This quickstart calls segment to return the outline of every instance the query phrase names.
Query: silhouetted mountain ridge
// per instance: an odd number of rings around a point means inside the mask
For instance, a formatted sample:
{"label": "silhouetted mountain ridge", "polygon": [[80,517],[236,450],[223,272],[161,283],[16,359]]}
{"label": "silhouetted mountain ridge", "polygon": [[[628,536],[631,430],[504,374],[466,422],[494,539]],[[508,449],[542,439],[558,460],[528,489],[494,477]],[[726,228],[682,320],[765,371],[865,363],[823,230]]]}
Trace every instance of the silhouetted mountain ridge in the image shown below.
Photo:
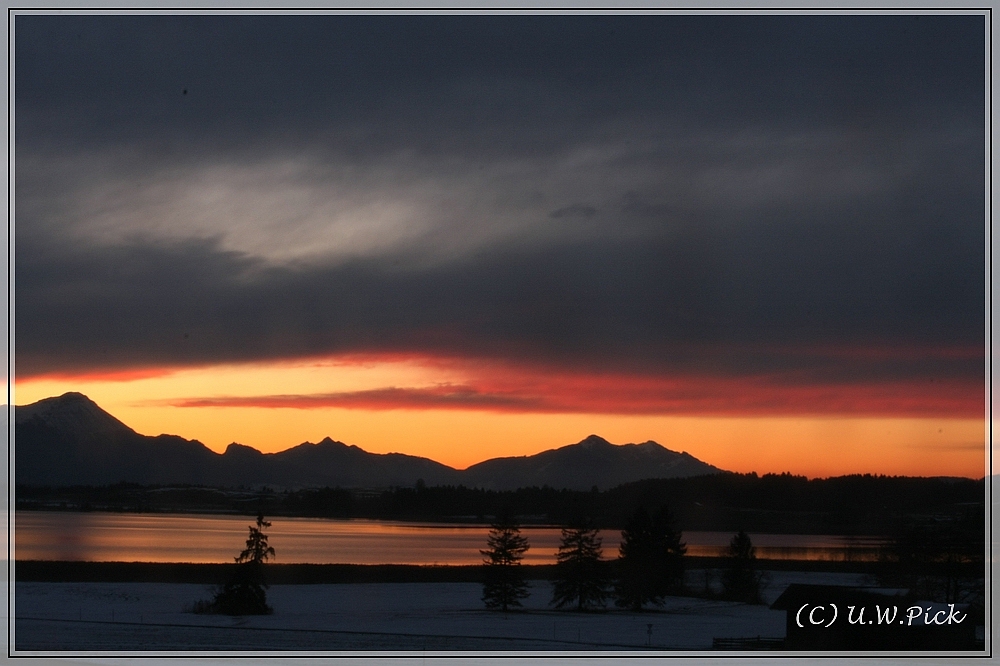
{"label": "silhouetted mountain ridge", "polygon": [[171,435],[146,436],[135,432],[81,393],[70,393],[15,408],[15,481],[24,485],[102,485],[120,482],[151,484],[177,483],[222,486],[243,486],[375,488],[412,485],[421,478],[427,486],[456,485],[502,490],[534,486],[588,490],[594,486],[603,488],[647,478],[671,478],[717,473],[723,471],[682,452],[673,452],[652,441],[617,446],[594,434],[578,443],[528,456],[491,459],[461,471],[426,458],[399,453],[375,454],[327,437],[316,443],[306,442],[277,453],[267,453],[233,442],[219,455],[200,442]]}
{"label": "silhouetted mountain ridge", "polygon": [[718,473],[722,470],[696,459],[685,452],[677,453],[651,441],[640,444],[615,445],[596,435],[590,435],[581,442],[529,456],[495,458],[472,466],[465,470],[466,485],[498,490],[529,486],[544,486],[586,489],[596,486],[602,489],[645,478],[673,478]]}

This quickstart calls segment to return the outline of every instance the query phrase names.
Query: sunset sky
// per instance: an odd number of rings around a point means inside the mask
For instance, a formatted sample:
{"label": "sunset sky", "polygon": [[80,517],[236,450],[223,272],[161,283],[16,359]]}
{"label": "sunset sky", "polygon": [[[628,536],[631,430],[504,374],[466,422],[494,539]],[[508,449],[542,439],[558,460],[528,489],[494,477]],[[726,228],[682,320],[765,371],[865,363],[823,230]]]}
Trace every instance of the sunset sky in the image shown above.
{"label": "sunset sky", "polygon": [[986,21],[982,15],[871,16],[791,16],[175,16],[19,15],[14,19],[15,207],[15,405],[78,390],[139,432],[196,438],[218,452],[233,440],[270,452],[328,436],[369,451],[420,454],[459,468],[495,456],[532,454],[598,434],[615,443],[654,441],[725,469],[827,476],[855,473],[982,476],[986,471]]}

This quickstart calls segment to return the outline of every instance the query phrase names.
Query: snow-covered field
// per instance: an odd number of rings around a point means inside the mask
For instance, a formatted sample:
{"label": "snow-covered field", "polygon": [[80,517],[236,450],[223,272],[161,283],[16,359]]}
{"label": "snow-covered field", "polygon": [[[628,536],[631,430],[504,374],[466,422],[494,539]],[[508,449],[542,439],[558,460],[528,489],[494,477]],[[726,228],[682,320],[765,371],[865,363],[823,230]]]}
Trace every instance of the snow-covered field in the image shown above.
{"label": "snow-covered field", "polygon": [[[61,651],[224,651],[265,650],[311,651],[374,650],[437,651],[458,650],[521,651],[711,649],[713,637],[783,637],[785,613],[758,606],[683,597],[670,597],[664,607],[654,612],[634,613],[616,609],[584,614],[550,609],[551,586],[536,580],[522,612],[503,614],[484,610],[480,585],[467,583],[403,583],[271,586],[268,596],[274,615],[236,618],[192,614],[187,610],[196,600],[210,598],[211,590],[203,585],[148,583],[16,583],[14,593],[14,649],[17,653]],[[765,596],[770,603],[791,582],[862,584],[859,575],[771,572]]]}

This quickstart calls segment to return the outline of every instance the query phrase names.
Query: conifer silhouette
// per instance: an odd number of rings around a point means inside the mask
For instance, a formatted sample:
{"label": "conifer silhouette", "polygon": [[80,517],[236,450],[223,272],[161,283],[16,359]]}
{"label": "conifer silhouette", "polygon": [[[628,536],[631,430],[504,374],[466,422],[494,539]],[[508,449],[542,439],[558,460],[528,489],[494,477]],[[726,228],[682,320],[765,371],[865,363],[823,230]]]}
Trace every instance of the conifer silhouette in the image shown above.
{"label": "conifer silhouette", "polygon": [[661,508],[653,519],[644,508],[640,507],[623,530],[618,563],[618,576],[615,587],[616,605],[638,611],[648,604],[662,605],[666,595],[681,589],[683,581],[683,557],[687,548],[681,541],[681,534],[674,526],[672,517],[666,507]]}
{"label": "conifer silhouette", "polygon": [[519,527],[505,511],[493,523],[487,538],[488,549],[479,551],[484,557],[484,585],[482,599],[488,609],[506,612],[512,608],[521,606],[521,600],[528,596],[527,586],[520,569],[520,563],[529,547],[526,537],[521,536]]}
{"label": "conifer silhouette", "polygon": [[727,567],[723,574],[723,594],[727,599],[749,603],[761,603],[760,591],[762,575],[756,568],[756,559],[755,548],[749,536],[741,529],[732,539],[729,546]]}
{"label": "conifer silhouette", "polygon": [[559,608],[576,603],[576,609],[581,611],[596,607],[603,607],[608,596],[607,562],[602,561],[602,541],[596,529],[581,525],[563,528],[559,550],[557,554],[556,579],[553,585],[553,596],[551,604]]}
{"label": "conifer silhouette", "polygon": [[268,559],[275,557],[275,549],[268,544],[268,537],[262,530],[271,526],[271,522],[265,521],[262,514],[258,514],[255,526],[250,526],[245,549],[235,558],[236,568],[230,580],[218,590],[213,601],[206,605],[200,604],[195,608],[199,611],[233,615],[269,614],[274,611],[266,602],[266,587],[263,566]]}

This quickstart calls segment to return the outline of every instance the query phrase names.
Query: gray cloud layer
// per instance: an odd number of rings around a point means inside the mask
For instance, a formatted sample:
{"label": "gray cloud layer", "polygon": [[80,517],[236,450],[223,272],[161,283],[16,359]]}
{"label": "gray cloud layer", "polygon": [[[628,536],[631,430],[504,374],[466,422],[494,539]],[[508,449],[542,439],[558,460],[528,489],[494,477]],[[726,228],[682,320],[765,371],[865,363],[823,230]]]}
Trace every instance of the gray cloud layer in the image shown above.
{"label": "gray cloud layer", "polygon": [[[259,359],[353,350],[470,354],[588,366],[730,374],[801,367],[814,374],[865,378],[921,375],[982,377],[982,362],[933,360],[835,364],[828,359],[746,350],[763,345],[879,345],[982,346],[984,322],[984,50],[982,17],[21,17],[16,28],[16,341],[19,372]],[[691,356],[692,344],[716,350]]]}

